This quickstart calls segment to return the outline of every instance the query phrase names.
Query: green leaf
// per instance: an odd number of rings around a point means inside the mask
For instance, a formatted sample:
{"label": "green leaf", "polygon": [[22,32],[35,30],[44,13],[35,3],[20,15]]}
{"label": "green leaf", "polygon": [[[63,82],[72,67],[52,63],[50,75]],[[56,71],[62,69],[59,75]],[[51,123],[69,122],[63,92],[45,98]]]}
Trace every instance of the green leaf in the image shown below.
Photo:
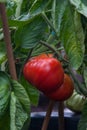
{"label": "green leaf", "polygon": [[0,71],[0,118],[4,115],[8,107],[9,102],[10,98],[10,94],[11,90],[10,92],[11,86],[10,81],[8,77],[4,72]]}
{"label": "green leaf", "polygon": [[15,14],[17,6],[17,1],[13,0],[7,0],[6,7],[6,12],[9,20],[10,17],[10,19],[13,18],[11,19],[15,18]]}
{"label": "green leaf", "polygon": [[55,0],[55,3],[53,4],[55,11],[53,14],[54,25],[58,35],[59,36],[61,41],[63,45],[67,55],[68,55],[70,62],[71,66],[75,69],[78,69],[81,65],[83,60],[84,52],[84,38],[83,27],[82,29],[80,14],[79,15],[76,11],[75,12],[72,8],[69,2],[68,1],[68,0],[64,1],[66,0],[59,1],[59,0],[57,1]]}
{"label": "green leaf", "polygon": [[10,130],[10,117],[9,110],[7,110],[5,114],[0,120],[0,130]]}
{"label": "green leaf", "polygon": [[80,120],[78,126],[78,130],[86,130],[87,128],[87,100],[84,106]]}
{"label": "green leaf", "polygon": [[26,1],[24,0],[22,2],[21,10],[21,14],[25,12],[29,12],[29,9],[31,5],[32,1],[32,0],[31,1],[27,0]]}
{"label": "green leaf", "polygon": [[6,2],[8,0],[0,0],[0,2]]}
{"label": "green leaf", "polygon": [[11,94],[10,110],[10,130],[21,130],[25,122],[28,118],[28,116],[29,116],[27,112],[25,111],[24,110],[20,102],[15,95],[13,91]]}
{"label": "green leaf", "polygon": [[[19,17],[20,18],[14,19],[10,19],[8,20],[9,24],[9,26],[13,26],[14,28],[14,26],[18,28],[18,27],[22,27],[27,24],[31,22],[32,22],[32,20],[37,16],[33,16],[28,13],[26,14],[24,14]],[[38,14],[38,16],[39,16],[39,15]]]}
{"label": "green leaf", "polygon": [[73,4],[74,5],[76,10],[80,13],[86,17],[87,17],[87,1],[85,0],[70,0],[71,4]]}
{"label": "green leaf", "polygon": [[[30,12],[26,13],[22,15],[22,13],[18,18],[14,19],[16,18],[12,19],[14,18],[10,19],[12,18],[8,19],[9,25],[9,26],[18,27],[16,28],[21,27],[22,27],[27,24],[31,22],[32,22],[32,21],[36,16],[40,16],[40,14],[36,15],[34,15],[34,16],[29,14],[29,13]],[[0,23],[1,25],[1,20]]]}
{"label": "green leaf", "polygon": [[1,42],[0,43],[0,64],[4,61],[6,60],[6,54],[5,43]]}
{"label": "green leaf", "polygon": [[[61,0],[62,1],[58,0],[54,0],[52,6],[52,17],[53,25],[57,32],[60,33],[60,28],[62,20],[62,18],[64,14],[65,9],[67,5],[67,1]],[[58,35],[59,35],[59,34],[58,33]]]}
{"label": "green leaf", "polygon": [[23,76],[22,76],[20,80],[21,83],[25,88],[27,92],[30,99],[31,104],[35,105],[36,106],[37,106],[39,98],[39,92],[36,88],[31,85],[25,80]]}
{"label": "green leaf", "polygon": [[30,100],[26,90],[25,89],[21,84],[14,80],[12,80],[12,84],[13,90],[15,95],[23,106],[25,110],[29,115],[30,113]]}
{"label": "green leaf", "polygon": [[22,27],[23,28],[18,28],[18,29],[15,35],[15,42],[17,46],[21,46],[23,48],[27,49],[32,48],[36,45],[37,45],[40,40],[43,39],[45,30],[46,28],[46,24],[43,19],[40,18],[42,17],[35,17],[30,23]]}
{"label": "green leaf", "polygon": [[44,11],[46,11],[46,9],[49,4],[51,0],[47,0],[49,1],[45,0],[44,1],[42,0],[35,0],[31,7],[29,11],[31,15],[32,14],[35,14],[33,15],[39,14]]}
{"label": "green leaf", "polygon": [[83,71],[84,71],[84,78],[86,87],[87,89],[87,67],[85,67]]}

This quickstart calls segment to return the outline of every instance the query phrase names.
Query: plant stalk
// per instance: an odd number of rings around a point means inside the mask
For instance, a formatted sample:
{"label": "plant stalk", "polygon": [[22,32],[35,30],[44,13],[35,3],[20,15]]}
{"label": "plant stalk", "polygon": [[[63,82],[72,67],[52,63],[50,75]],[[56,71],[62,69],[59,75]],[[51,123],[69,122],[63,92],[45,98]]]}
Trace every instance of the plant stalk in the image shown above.
{"label": "plant stalk", "polygon": [[44,119],[43,126],[42,124],[42,129],[40,130],[47,130],[48,125],[50,118],[53,107],[55,102],[54,101],[50,101],[47,109],[46,115]]}
{"label": "plant stalk", "polygon": [[55,36],[58,38],[56,31],[54,27],[46,15],[45,12],[42,12],[41,14],[43,18],[46,22],[51,28],[55,33]]}
{"label": "plant stalk", "polygon": [[5,5],[4,3],[0,3],[0,12],[2,23],[3,28],[4,38],[6,45],[7,56],[9,65],[9,69],[11,76],[14,80],[17,80],[17,77],[15,65],[13,54],[12,45],[11,44],[11,40],[9,28],[8,23],[6,12]]}
{"label": "plant stalk", "polygon": [[41,44],[47,47],[51,50],[53,51],[51,52],[54,52],[60,61],[62,61],[66,63],[68,63],[68,61],[62,57],[60,53],[52,46],[47,43],[48,42],[40,41]]}
{"label": "plant stalk", "polygon": [[[72,77],[78,88],[79,89],[76,88],[78,92],[80,91],[80,94],[81,93],[85,96],[87,97],[87,89],[84,85],[83,87],[82,85],[74,74],[73,71],[69,65],[68,68],[68,69]],[[78,90],[79,90],[79,91],[78,91]]]}
{"label": "plant stalk", "polygon": [[59,114],[58,123],[58,127],[59,125],[58,130],[64,130],[65,126],[64,125],[64,103],[63,102],[59,102],[58,105],[58,116]]}

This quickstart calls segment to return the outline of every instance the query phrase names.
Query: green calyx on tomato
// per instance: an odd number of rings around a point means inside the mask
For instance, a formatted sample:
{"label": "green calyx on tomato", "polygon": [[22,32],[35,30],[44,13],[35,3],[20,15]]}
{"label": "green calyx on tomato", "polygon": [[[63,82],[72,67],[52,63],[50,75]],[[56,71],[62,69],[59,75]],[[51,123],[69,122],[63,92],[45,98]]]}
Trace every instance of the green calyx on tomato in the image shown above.
{"label": "green calyx on tomato", "polygon": [[55,58],[52,57],[52,55],[41,54],[41,55],[35,57],[30,59],[25,65],[23,71],[23,72],[25,79],[39,90],[45,93],[49,93],[54,91],[61,86],[64,80],[64,71],[60,62],[61,61],[59,61]]}
{"label": "green calyx on tomato", "polygon": [[64,81],[62,85],[53,92],[51,93],[46,94],[46,96],[50,99],[57,101],[63,101],[68,99],[73,93],[74,88],[74,84],[72,80],[69,75],[65,74],[64,75]]}

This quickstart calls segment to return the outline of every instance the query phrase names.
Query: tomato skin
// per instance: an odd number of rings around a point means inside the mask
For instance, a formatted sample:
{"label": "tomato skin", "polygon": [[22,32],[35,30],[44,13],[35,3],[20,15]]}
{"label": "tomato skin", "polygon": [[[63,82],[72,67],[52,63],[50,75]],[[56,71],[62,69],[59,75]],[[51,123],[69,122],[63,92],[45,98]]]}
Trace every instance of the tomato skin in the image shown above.
{"label": "tomato skin", "polygon": [[63,82],[64,78],[64,71],[61,64],[57,59],[52,57],[53,56],[47,56],[43,55],[41,56],[37,56],[33,58],[32,58],[26,63],[24,67],[23,72],[25,79],[39,90],[43,92],[47,93],[51,92],[55,90],[59,87],[60,87]]}
{"label": "tomato skin", "polygon": [[55,91],[51,93],[45,95],[48,97],[48,98],[56,101],[65,101],[67,99],[73,94],[74,86],[73,82],[69,75],[65,74],[64,75],[64,83],[60,86],[62,87],[60,87]]}

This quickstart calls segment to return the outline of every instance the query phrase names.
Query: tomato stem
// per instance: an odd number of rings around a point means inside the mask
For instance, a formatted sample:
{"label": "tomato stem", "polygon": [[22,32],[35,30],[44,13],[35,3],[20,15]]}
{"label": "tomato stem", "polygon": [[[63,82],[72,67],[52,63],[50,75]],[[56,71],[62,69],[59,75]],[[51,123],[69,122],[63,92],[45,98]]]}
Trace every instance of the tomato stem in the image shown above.
{"label": "tomato stem", "polygon": [[58,105],[58,116],[59,114],[58,123],[59,127],[58,130],[64,130],[64,102],[59,102]]}
{"label": "tomato stem", "polygon": [[52,51],[55,53],[59,60],[64,62],[68,63],[68,61],[62,57],[60,53],[56,50],[56,48],[48,44],[48,43],[41,40],[40,43],[47,47]]}
{"label": "tomato stem", "polygon": [[2,21],[4,35],[4,39],[6,44],[6,48],[8,60],[9,66],[9,70],[12,78],[16,80],[17,80],[17,76],[16,71],[15,64],[14,60],[12,47],[11,43],[11,39],[9,29],[7,17],[5,8],[5,4],[4,3],[0,3],[0,13]]}
{"label": "tomato stem", "polygon": [[76,89],[77,92],[81,94],[81,93],[85,96],[87,97],[87,89],[84,85],[83,87],[82,85],[74,74],[72,69],[71,66],[68,66],[69,73],[70,73],[73,79],[77,86]]}
{"label": "tomato stem", "polygon": [[44,119],[43,126],[42,124],[42,129],[40,130],[47,130],[48,125],[50,118],[53,107],[55,102],[54,101],[50,101],[47,109],[46,115]]}
{"label": "tomato stem", "polygon": [[55,35],[57,38],[58,40],[58,37],[55,29],[53,25],[48,18],[45,13],[46,12],[42,12],[41,14],[43,18],[46,22],[51,28],[55,33]]}

